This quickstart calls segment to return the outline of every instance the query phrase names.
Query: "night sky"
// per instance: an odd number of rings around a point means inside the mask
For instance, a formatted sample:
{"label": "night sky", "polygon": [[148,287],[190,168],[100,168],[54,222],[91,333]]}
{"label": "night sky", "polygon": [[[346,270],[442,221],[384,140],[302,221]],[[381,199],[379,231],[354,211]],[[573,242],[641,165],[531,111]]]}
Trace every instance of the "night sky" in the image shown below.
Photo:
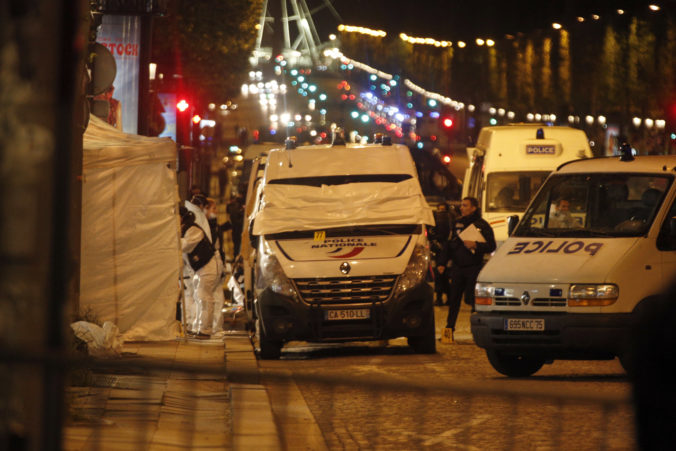
{"label": "night sky", "polygon": [[[676,8],[676,0],[631,1],[621,0],[501,0],[357,0],[333,0],[334,7],[347,25],[356,25],[385,30],[390,34],[398,35],[401,31],[413,36],[432,37],[442,40],[472,39],[479,36],[497,38],[509,33],[528,32],[538,28],[549,28],[554,21],[572,23],[578,15],[589,17],[593,12],[600,15],[611,13],[622,7],[629,13],[639,10],[646,10],[649,3],[657,3],[663,8]],[[339,21],[325,8],[316,13],[314,17],[320,37],[324,40],[331,33],[335,33]],[[322,0],[305,0],[311,9],[322,4]]]}

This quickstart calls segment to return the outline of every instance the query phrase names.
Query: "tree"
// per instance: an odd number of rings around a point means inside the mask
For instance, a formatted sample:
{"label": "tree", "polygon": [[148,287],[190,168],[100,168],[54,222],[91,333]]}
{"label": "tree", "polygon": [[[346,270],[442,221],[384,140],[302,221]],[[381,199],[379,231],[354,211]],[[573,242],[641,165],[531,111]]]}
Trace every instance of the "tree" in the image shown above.
{"label": "tree", "polygon": [[256,35],[256,26],[261,10],[261,0],[201,0],[197,2],[190,0],[169,0],[168,13],[166,17],[155,19],[153,30],[153,61],[158,62],[158,72],[182,75],[184,83],[193,97],[193,102],[203,106],[206,102],[223,103],[237,93],[249,70],[248,59],[254,47]]}

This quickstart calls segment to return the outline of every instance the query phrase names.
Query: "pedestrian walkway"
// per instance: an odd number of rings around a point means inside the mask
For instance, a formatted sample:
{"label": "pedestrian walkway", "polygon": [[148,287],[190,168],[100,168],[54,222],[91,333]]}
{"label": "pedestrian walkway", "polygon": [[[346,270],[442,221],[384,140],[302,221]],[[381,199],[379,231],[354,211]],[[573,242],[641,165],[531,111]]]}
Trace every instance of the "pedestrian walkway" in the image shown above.
{"label": "pedestrian walkway", "polygon": [[[64,450],[100,450],[245,449],[276,450],[282,448],[266,389],[255,380],[231,380],[230,374],[256,374],[257,364],[249,336],[242,332],[233,332],[220,339],[200,340],[181,339],[163,342],[137,342],[124,344],[122,359],[131,360],[130,367],[127,371],[115,371],[108,374],[96,373],[85,387],[70,387],[67,394],[70,409],[64,430]],[[136,359],[163,364],[165,369],[148,371],[134,371],[132,360]],[[185,371],[190,366],[210,369],[205,373]],[[166,371],[166,363],[171,367],[177,368]]]}

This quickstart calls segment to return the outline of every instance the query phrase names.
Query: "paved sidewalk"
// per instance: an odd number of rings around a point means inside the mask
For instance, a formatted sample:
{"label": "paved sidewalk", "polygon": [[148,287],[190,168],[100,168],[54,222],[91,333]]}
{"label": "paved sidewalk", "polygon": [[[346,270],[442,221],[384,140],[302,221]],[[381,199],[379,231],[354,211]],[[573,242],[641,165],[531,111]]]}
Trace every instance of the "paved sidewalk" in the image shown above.
{"label": "paved sidewalk", "polygon": [[116,370],[110,373],[93,375],[87,386],[69,387],[67,395],[70,407],[67,424],[64,430],[64,450],[105,450],[242,449],[275,450],[283,448],[274,418],[266,389],[256,381],[230,380],[227,373],[245,370],[256,373],[258,368],[252,345],[247,336],[241,332],[233,332],[220,339],[203,340],[181,339],[164,342],[137,342],[124,344],[123,358],[129,359],[142,358],[144,362],[152,361],[173,362],[175,366],[198,365],[209,369],[208,374],[192,373],[180,370],[158,371]]}

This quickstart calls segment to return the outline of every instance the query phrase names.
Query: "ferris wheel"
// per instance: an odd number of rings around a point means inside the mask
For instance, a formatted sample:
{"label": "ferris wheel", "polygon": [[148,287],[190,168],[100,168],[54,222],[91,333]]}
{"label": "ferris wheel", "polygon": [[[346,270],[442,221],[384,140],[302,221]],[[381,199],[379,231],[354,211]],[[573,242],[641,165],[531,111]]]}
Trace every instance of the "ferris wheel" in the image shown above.
{"label": "ferris wheel", "polygon": [[332,14],[340,23],[342,20],[332,4],[334,0],[321,0],[320,4],[311,10],[305,0],[264,0],[261,16],[257,27],[258,31],[255,49],[251,58],[252,65],[256,66],[270,60],[273,56],[282,55],[290,65],[318,65],[323,58],[321,53],[328,43],[322,43],[317,32],[312,16],[317,12],[327,7]]}

